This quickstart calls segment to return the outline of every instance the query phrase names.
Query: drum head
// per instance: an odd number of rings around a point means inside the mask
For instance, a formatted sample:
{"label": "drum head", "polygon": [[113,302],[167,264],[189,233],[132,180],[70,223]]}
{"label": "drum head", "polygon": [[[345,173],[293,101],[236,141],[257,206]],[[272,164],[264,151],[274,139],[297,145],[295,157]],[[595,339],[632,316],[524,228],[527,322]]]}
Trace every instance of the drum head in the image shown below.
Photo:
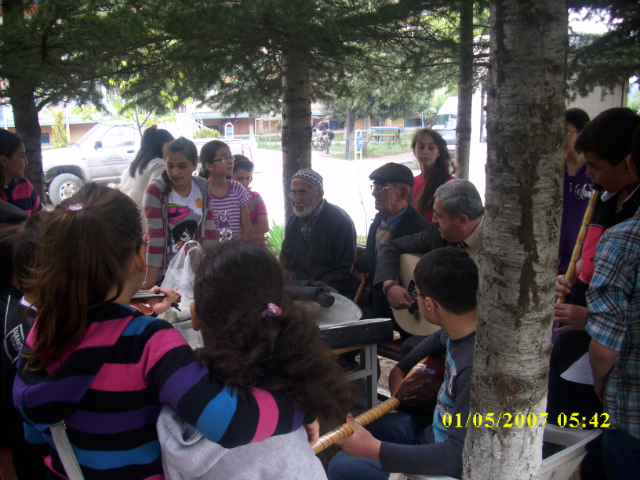
{"label": "drum head", "polygon": [[311,311],[316,318],[317,325],[336,324],[340,324],[359,321],[362,317],[362,311],[354,302],[339,294],[331,292],[331,295],[335,298],[335,302],[330,308],[324,308],[314,302],[308,301],[296,301],[296,303],[303,305]]}

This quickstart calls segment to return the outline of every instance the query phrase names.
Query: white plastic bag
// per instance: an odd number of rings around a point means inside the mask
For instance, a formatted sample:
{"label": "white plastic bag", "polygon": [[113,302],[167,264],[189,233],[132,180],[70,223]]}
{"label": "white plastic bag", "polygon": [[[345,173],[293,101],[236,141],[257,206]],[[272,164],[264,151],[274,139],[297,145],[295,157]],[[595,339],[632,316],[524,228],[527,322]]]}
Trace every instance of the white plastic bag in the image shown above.
{"label": "white plastic bag", "polygon": [[[191,298],[193,295],[193,286],[194,274],[191,267],[191,263],[190,259],[192,254],[200,247],[197,241],[187,241],[178,251],[169,264],[161,285],[162,288],[173,289],[177,291],[184,297],[187,292]],[[187,290],[183,294],[183,290]]]}

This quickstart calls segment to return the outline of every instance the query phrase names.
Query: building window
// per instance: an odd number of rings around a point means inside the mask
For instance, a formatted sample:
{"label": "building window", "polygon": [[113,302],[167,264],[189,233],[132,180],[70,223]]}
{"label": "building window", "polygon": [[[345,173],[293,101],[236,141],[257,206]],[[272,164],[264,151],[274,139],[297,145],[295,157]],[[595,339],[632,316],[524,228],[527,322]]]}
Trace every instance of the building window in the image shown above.
{"label": "building window", "polygon": [[41,133],[41,143],[44,144],[49,144],[51,143],[50,138],[50,133]]}
{"label": "building window", "polygon": [[404,126],[407,127],[418,127],[422,126],[422,122],[421,118],[405,118],[404,121]]}

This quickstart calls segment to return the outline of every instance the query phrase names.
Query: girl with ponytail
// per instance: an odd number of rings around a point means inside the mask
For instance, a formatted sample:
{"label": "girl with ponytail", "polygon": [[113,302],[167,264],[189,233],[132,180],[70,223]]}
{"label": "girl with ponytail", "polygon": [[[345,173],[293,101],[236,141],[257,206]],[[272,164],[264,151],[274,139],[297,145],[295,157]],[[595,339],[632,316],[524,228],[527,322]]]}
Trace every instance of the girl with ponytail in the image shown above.
{"label": "girl with ponytail", "polygon": [[298,430],[304,416],[285,396],[256,389],[240,394],[211,377],[179,332],[163,320],[144,316],[128,306],[132,297],[139,289],[147,271],[138,210],[134,202],[120,191],[89,183],[78,194],[58,206],[44,218],[41,244],[36,253],[37,270],[29,281],[37,317],[25,343],[13,389],[14,403],[25,419],[25,439],[32,444],[49,444],[45,465],[50,469],[47,479],[68,478],[52,440],[49,427],[64,420],[65,430],[85,479],[123,478],[130,479],[164,478],[156,422],[163,405],[170,405],[190,426],[199,428],[205,437],[229,448]]}

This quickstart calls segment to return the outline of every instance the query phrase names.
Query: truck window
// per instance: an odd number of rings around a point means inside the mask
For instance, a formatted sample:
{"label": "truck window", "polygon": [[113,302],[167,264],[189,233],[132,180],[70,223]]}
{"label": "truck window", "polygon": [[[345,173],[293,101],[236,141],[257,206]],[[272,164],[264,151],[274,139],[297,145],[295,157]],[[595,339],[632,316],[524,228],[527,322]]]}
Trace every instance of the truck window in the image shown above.
{"label": "truck window", "polygon": [[135,146],[135,132],[133,128],[125,126],[117,126],[110,129],[101,139],[103,148],[130,146]]}

